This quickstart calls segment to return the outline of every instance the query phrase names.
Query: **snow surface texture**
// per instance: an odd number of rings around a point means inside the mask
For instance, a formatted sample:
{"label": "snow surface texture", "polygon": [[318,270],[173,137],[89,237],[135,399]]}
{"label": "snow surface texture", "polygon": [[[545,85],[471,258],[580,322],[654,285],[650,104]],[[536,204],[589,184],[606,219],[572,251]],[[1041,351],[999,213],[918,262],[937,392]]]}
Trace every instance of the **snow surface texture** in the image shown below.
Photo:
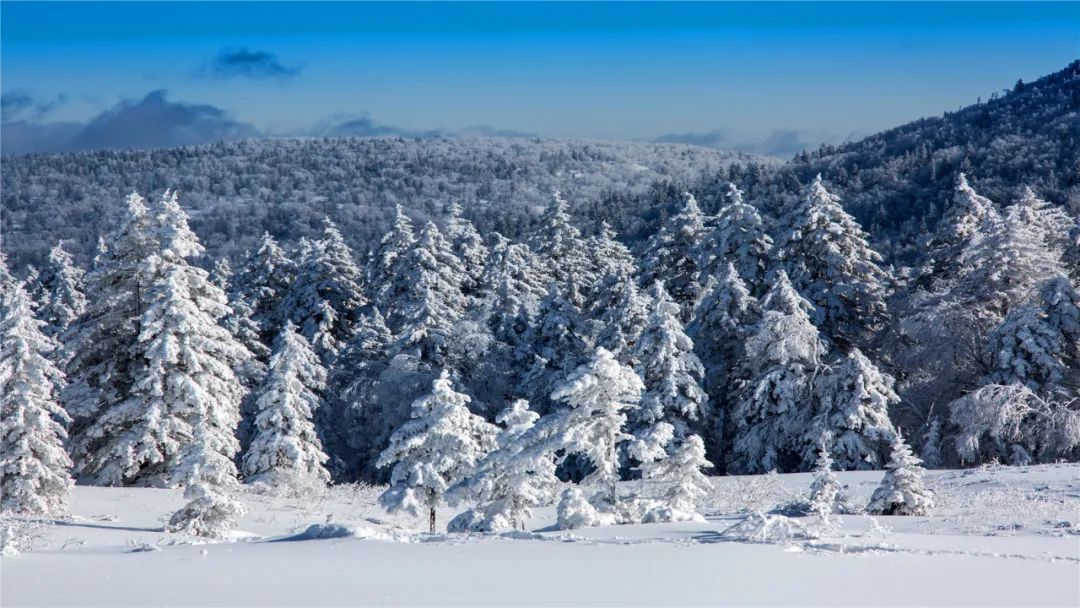
{"label": "snow surface texture", "polygon": [[[703,502],[704,522],[611,526],[560,531],[555,528],[555,506],[535,510],[526,530],[499,535],[424,533],[427,519],[385,515],[375,501],[382,488],[340,485],[323,494],[291,499],[247,490],[239,496],[248,509],[229,542],[205,543],[162,532],[163,520],[185,502],[178,490],[77,487],[71,501],[71,518],[25,527],[31,538],[21,554],[0,558],[3,606],[72,606],[232,605],[241,606],[403,605],[557,605],[1080,606],[1080,466],[1071,464],[927,472],[927,482],[936,492],[936,507],[929,517],[836,516],[842,527],[822,535],[815,516],[785,518],[777,509],[805,498],[812,474],[712,478],[715,488]],[[882,477],[880,470],[836,473],[854,504],[864,505]],[[639,482],[625,482],[619,491],[631,493]],[[448,522],[455,511],[443,509],[438,521]]]}

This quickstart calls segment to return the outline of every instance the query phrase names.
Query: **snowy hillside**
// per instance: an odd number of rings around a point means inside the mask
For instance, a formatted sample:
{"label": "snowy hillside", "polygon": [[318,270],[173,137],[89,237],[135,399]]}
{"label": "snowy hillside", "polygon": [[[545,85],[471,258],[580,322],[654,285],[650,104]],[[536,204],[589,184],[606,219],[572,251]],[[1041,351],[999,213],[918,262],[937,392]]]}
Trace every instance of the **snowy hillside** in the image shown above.
{"label": "snowy hillside", "polygon": [[[928,481],[937,494],[938,508],[931,517],[890,517],[842,516],[842,530],[817,538],[784,538],[782,533],[752,541],[735,528],[753,509],[771,510],[805,494],[809,475],[713,478],[716,488],[703,506],[707,521],[601,527],[569,532],[552,531],[553,509],[538,509],[524,532],[484,535],[422,533],[426,520],[389,516],[374,502],[379,488],[336,485],[324,495],[292,499],[246,493],[241,496],[249,509],[230,543],[194,544],[162,531],[163,518],[184,502],[177,490],[78,487],[72,499],[72,518],[43,524],[27,552],[2,558],[3,586],[0,601],[4,606],[291,605],[820,605],[843,606],[949,605],[962,606],[1077,606],[1080,596],[1080,465],[1044,465],[929,472]],[[864,504],[880,478],[880,472],[838,473],[854,504]],[[813,530],[813,517],[796,517],[797,521]],[[445,523],[452,512],[439,510],[439,523]],[[624,482],[622,492],[634,491],[635,482]]]}

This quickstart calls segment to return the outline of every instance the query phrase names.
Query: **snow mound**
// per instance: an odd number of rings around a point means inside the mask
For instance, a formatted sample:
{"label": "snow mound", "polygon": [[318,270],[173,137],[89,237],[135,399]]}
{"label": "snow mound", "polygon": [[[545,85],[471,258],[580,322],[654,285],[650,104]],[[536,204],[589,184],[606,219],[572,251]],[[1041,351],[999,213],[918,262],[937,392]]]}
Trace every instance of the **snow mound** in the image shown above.
{"label": "snow mound", "polygon": [[769,515],[759,512],[754,512],[741,521],[724,531],[723,535],[735,539],[749,542],[770,543],[801,539],[809,539],[814,537],[800,521],[781,515]]}
{"label": "snow mound", "polygon": [[310,525],[307,529],[300,533],[276,539],[272,542],[285,542],[350,538],[384,540],[390,539],[386,534],[365,526],[357,526],[345,524],[327,523]]}

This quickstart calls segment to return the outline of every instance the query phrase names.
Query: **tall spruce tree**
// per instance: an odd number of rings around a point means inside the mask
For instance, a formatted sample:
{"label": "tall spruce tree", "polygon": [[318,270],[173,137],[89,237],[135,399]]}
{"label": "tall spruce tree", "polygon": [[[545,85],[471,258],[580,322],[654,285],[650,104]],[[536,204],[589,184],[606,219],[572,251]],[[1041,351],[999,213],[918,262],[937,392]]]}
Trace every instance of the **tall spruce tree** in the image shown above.
{"label": "tall spruce tree", "polygon": [[698,261],[702,271],[702,282],[707,282],[707,278],[721,274],[728,264],[733,264],[740,277],[757,296],[763,294],[767,288],[765,276],[771,266],[771,256],[773,241],[766,231],[764,223],[756,208],[743,201],[743,193],[733,184],[727,183],[726,202],[717,215],[714,228],[703,240],[699,248]]}
{"label": "tall spruce tree", "polygon": [[69,418],[59,403],[59,392],[65,378],[51,358],[57,343],[44,333],[45,323],[34,318],[31,300],[24,287],[9,274],[5,261],[0,254],[0,511],[5,515],[44,517],[61,515],[65,511],[73,483],[70,474],[71,462],[63,446],[66,433],[62,425]]}
{"label": "tall spruce tree", "polygon": [[37,317],[47,323],[43,330],[47,336],[59,338],[82,313],[86,306],[86,297],[83,290],[84,271],[75,266],[70,255],[64,250],[62,241],[50,250],[48,265],[40,280],[43,292],[43,301],[37,311]]}
{"label": "tall spruce tree", "polygon": [[251,319],[257,324],[262,343],[268,349],[283,321],[280,316],[282,311],[281,303],[288,293],[297,271],[295,261],[290,259],[269,233],[264,233],[258,249],[246,260],[241,268],[233,277],[231,298],[232,302],[243,301],[251,310]]}
{"label": "tall spruce tree", "polygon": [[586,299],[596,279],[593,259],[590,253],[588,243],[581,235],[580,230],[574,226],[570,217],[568,204],[557,191],[552,204],[541,219],[539,228],[533,236],[530,246],[533,252],[538,256],[545,274],[555,281],[567,298],[577,307],[587,307],[588,303]]}
{"label": "tall spruce tree", "polygon": [[685,323],[689,321],[701,295],[700,270],[697,258],[697,250],[706,233],[704,218],[696,200],[691,194],[685,193],[686,202],[682,210],[669,218],[649,240],[643,256],[641,280],[643,285],[650,285],[659,280],[664,282],[672,298],[680,306],[680,320]]}

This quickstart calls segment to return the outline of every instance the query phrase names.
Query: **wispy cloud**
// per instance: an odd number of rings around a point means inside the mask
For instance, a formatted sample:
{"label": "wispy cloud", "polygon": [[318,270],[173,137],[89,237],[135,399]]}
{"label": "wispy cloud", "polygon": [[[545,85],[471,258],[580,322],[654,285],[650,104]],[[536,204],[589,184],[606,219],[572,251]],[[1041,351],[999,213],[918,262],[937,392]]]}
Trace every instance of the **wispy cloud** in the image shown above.
{"label": "wispy cloud", "polygon": [[703,132],[671,133],[658,137],[653,141],[665,143],[680,143],[768,155],[783,158],[790,158],[801,151],[814,148],[823,143],[838,141],[843,138],[832,135],[817,133],[812,134],[791,128],[776,129],[763,139],[754,139],[735,135],[730,130],[721,128]]}
{"label": "wispy cloud", "polygon": [[0,94],[0,115],[3,121],[9,121],[22,119],[31,120],[39,120],[58,106],[67,101],[67,96],[61,95],[48,99],[38,98],[25,89],[14,89]]}
{"label": "wispy cloud", "polygon": [[276,54],[270,52],[231,47],[222,49],[215,57],[205,63],[197,72],[198,76],[222,79],[235,78],[244,78],[256,80],[283,80],[292,78],[299,75],[302,70],[302,66],[290,66],[283,64]]}

